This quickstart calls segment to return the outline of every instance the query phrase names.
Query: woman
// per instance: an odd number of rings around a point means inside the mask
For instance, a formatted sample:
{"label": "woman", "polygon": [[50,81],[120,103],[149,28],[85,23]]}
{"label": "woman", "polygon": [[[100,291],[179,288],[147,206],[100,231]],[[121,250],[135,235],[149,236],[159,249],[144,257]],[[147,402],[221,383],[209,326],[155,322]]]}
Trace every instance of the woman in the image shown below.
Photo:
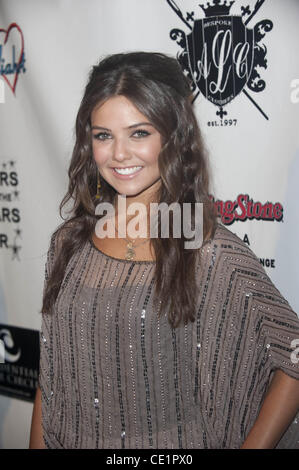
{"label": "woman", "polygon": [[[73,204],[71,216],[53,235],[48,254],[42,312],[40,375],[32,421],[30,447],[73,448],[270,448],[296,445],[298,430],[294,419],[299,407],[299,366],[294,349],[299,335],[299,319],[271,282],[255,256],[241,240],[217,222],[209,201],[209,177],[201,135],[192,109],[189,85],[176,60],[162,54],[141,52],[108,56],[93,68],[77,117],[75,145],[69,171],[69,187],[61,207],[71,200]],[[179,237],[173,236],[177,219],[170,219],[170,236],[163,238],[160,229],[166,219],[158,219],[159,238],[150,237],[150,204],[163,203],[190,204],[193,227],[198,224],[194,203],[203,203],[203,244],[199,248],[187,249],[185,232]],[[139,221],[144,230],[139,238],[118,236],[120,221],[128,229],[135,207],[147,208]],[[98,225],[106,213],[97,211],[98,204],[108,203],[115,211],[111,220],[115,229],[114,236],[104,236],[106,227]]]}

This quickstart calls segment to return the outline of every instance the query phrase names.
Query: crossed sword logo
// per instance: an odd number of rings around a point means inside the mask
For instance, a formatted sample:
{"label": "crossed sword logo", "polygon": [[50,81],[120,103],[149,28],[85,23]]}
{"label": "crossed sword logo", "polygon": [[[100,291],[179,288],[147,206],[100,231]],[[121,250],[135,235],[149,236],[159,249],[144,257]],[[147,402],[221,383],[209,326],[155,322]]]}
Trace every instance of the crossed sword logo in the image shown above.
{"label": "crossed sword logo", "polygon": [[[190,24],[190,20],[193,20],[193,16],[189,12],[186,17],[186,19],[180,9],[177,5],[174,0],[166,0],[169,5],[185,25],[192,31],[193,29],[192,25]],[[250,14],[247,6],[244,10],[244,14],[245,12],[249,13],[249,16],[244,23],[245,27],[256,14],[266,0],[257,0],[257,1],[252,12]],[[244,88],[242,91],[245,95],[253,104],[268,121],[269,118],[256,102],[249,94]],[[199,89],[197,93],[191,102],[194,102],[200,93]]]}

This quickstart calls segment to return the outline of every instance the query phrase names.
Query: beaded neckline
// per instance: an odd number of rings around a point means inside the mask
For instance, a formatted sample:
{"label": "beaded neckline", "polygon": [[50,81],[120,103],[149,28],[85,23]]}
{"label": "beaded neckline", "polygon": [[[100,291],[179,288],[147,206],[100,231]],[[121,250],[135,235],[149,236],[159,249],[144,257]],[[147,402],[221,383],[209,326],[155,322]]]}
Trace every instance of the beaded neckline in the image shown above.
{"label": "beaded neckline", "polygon": [[104,256],[110,259],[120,262],[128,263],[147,264],[152,264],[152,265],[156,264],[156,261],[146,260],[130,260],[119,258],[114,257],[105,253],[97,247],[92,239],[93,238],[89,238],[89,241],[92,246],[95,250],[99,252]]}

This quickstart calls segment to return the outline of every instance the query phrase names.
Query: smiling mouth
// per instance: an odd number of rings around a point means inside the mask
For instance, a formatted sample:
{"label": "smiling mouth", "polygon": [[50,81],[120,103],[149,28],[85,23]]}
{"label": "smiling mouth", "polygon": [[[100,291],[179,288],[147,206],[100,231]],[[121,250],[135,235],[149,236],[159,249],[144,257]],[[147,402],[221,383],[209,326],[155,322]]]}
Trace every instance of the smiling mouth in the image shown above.
{"label": "smiling mouth", "polygon": [[132,166],[130,167],[114,167],[113,170],[117,172],[116,173],[123,175],[126,175],[133,174],[138,171],[143,167],[141,166]]}

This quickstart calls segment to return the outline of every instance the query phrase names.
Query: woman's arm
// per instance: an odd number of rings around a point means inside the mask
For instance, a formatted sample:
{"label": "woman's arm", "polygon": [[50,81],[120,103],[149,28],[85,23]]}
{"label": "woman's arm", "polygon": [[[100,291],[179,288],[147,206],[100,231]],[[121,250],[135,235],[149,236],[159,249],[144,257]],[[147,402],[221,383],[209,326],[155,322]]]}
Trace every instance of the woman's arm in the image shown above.
{"label": "woman's arm", "polygon": [[43,437],[42,421],[41,404],[41,391],[38,386],[36,393],[33,410],[32,417],[30,437],[29,449],[44,449],[46,448]]}
{"label": "woman's arm", "polygon": [[240,449],[271,449],[275,447],[288,427],[291,423],[298,411],[299,407],[299,381],[289,376],[280,370],[276,370],[256,421]]}

